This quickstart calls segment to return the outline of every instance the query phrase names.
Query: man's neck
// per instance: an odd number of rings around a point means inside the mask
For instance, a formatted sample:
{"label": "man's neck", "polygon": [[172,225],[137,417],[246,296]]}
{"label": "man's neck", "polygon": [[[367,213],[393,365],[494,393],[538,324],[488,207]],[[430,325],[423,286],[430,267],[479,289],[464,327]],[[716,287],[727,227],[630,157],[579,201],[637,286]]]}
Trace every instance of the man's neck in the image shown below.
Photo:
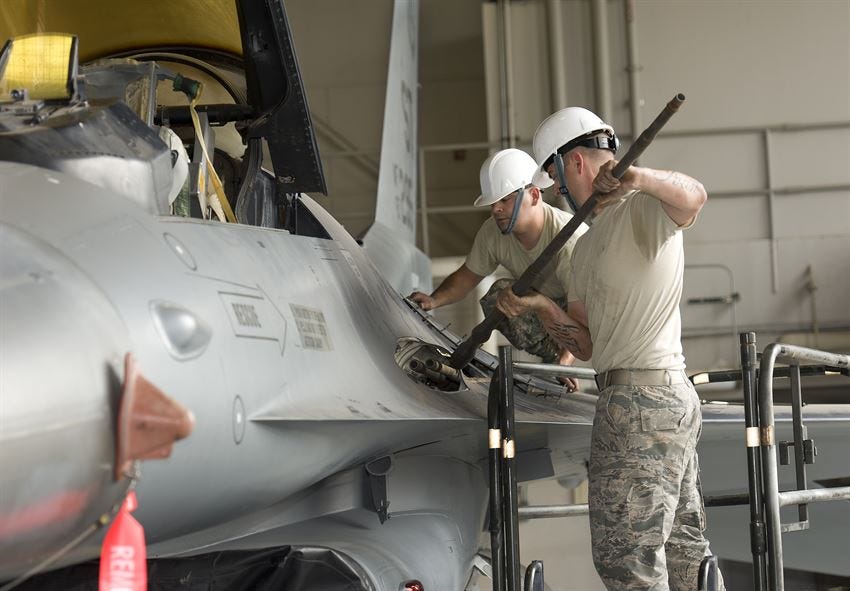
{"label": "man's neck", "polygon": [[542,234],[544,223],[544,214],[541,206],[540,211],[535,213],[534,217],[530,220],[528,226],[520,229],[516,229],[511,233],[525,251],[532,250],[538,243]]}

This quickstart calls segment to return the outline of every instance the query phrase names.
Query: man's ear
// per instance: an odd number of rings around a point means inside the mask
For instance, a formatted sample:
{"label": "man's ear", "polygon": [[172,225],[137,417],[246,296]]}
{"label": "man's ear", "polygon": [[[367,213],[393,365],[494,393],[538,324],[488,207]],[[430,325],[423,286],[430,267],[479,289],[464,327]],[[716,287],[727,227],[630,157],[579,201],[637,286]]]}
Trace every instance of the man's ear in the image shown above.
{"label": "man's ear", "polygon": [[532,206],[536,205],[543,195],[541,191],[537,186],[533,186],[529,188],[529,193],[531,198],[531,202]]}
{"label": "man's ear", "polygon": [[569,161],[566,165],[573,164],[576,166],[579,177],[583,172],[588,163],[579,150],[574,150],[569,153]]}

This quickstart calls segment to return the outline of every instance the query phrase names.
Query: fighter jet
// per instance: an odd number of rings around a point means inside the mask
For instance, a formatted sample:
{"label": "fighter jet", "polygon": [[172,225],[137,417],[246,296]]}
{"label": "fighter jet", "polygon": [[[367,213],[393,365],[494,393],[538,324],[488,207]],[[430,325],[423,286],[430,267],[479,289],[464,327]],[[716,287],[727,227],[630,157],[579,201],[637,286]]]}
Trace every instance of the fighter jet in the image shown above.
{"label": "fighter jet", "polygon": [[[97,557],[110,520],[131,488],[139,503],[134,515],[145,529],[151,580],[230,581],[231,588],[344,589],[463,589],[470,578],[486,513],[486,414],[488,384],[498,361],[481,350],[465,372],[448,376],[436,370],[459,339],[406,302],[399,292],[428,280],[423,256],[413,244],[417,3],[396,1],[377,220],[362,246],[308,194],[326,188],[285,8],[280,0],[205,3],[211,17],[229,16],[239,27],[239,45],[229,52],[192,45],[194,21],[179,20],[186,3],[143,3],[143,10],[167,22],[184,22],[186,37],[126,52],[109,46],[86,50],[87,38],[16,29],[0,59],[0,463],[0,580],[24,588],[87,588],[97,576]],[[556,383],[518,373],[515,379],[521,478],[583,478],[594,398],[585,394],[563,398]],[[49,31],[69,16],[46,12],[33,19]],[[248,146],[237,160],[225,151],[229,136]],[[87,26],[84,11],[71,21]]]}
{"label": "fighter jet", "polygon": [[[213,582],[222,588],[463,590],[470,579],[486,514],[486,393],[498,360],[482,350],[461,374],[447,375],[438,368],[460,339],[400,296],[428,282],[427,260],[415,247],[416,2],[395,1],[376,221],[360,244],[307,193],[325,192],[324,176],[284,6],[281,1],[131,2],[80,0],[74,4],[5,2],[0,22],[12,38],[0,57],[0,579],[0,588],[58,589],[91,588],[97,578],[97,556],[111,520],[131,489],[139,502],[134,514],[145,530],[150,579],[165,588]],[[519,479],[583,480],[596,397],[581,393],[565,396],[557,383],[515,372]],[[740,440],[741,409],[707,406],[703,450],[709,491],[742,491],[745,471],[735,480],[726,466]],[[839,448],[821,454],[818,478],[842,477],[848,445],[833,411],[819,412]],[[113,14],[110,40],[94,23],[99,10]],[[841,547],[810,544],[826,560]],[[80,36],[28,34],[63,29]],[[736,538],[746,540],[745,517],[741,521]],[[746,558],[745,543],[731,555]]]}

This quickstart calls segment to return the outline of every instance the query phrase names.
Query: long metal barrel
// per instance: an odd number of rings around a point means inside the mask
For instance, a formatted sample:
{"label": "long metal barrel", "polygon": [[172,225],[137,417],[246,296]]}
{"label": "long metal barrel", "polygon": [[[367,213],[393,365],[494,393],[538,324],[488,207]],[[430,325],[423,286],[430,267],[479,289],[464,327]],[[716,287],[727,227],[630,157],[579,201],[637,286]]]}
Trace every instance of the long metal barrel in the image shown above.
{"label": "long metal barrel", "polygon": [[460,371],[433,358],[428,358],[425,362],[425,367],[433,371],[440,373],[453,382],[460,382]]}
{"label": "long metal barrel", "polygon": [[[529,292],[538,276],[554,256],[573,235],[578,228],[589,216],[595,208],[600,194],[595,191],[552,240],[538,257],[512,286],[513,292],[519,296],[524,296]],[[649,145],[660,130],[677,111],[686,97],[680,93],[673,98],[651,124],[641,134],[614,168],[612,174],[619,179]],[[488,339],[493,330],[504,317],[501,311],[494,309],[482,322],[473,329],[469,337],[458,345],[448,362],[452,367],[460,369],[466,366],[474,356],[476,349]]]}
{"label": "long metal barrel", "polygon": [[[434,370],[428,368],[428,365],[416,359],[412,359],[408,365],[409,369],[429,379],[437,385],[447,385],[451,378],[449,376]],[[454,379],[454,383],[458,383],[458,379]]]}
{"label": "long metal barrel", "polygon": [[488,452],[490,503],[489,508],[489,527],[491,542],[491,555],[492,583],[493,591],[505,591],[505,559],[503,545],[504,541],[503,536],[504,527],[502,515],[501,456],[501,415],[499,381],[499,371],[492,378],[489,391],[488,408]]}

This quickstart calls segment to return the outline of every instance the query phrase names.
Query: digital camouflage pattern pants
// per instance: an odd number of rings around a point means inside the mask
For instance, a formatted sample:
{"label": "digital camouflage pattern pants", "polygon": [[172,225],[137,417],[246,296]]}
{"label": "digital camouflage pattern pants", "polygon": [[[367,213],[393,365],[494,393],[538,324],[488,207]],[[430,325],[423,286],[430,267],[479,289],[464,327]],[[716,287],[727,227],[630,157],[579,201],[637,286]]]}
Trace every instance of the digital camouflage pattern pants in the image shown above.
{"label": "digital camouflage pattern pants", "polygon": [[[700,562],[709,553],[709,542],[704,538],[705,518],[701,492],[696,446],[701,428],[701,412],[697,395],[689,383],[663,386],[635,386],[611,385],[600,392],[593,425],[589,469],[589,496],[590,524],[594,565],[608,590],[629,591],[696,591]],[[719,589],[725,589],[719,573]]]}
{"label": "digital camouflage pattern pants", "polygon": [[[544,363],[558,364],[560,360],[562,350],[551,340],[535,312],[529,312],[514,318],[504,318],[496,327],[514,347],[540,357]],[[479,300],[485,316],[495,309],[498,292],[514,283],[512,279],[502,279],[495,281],[487,293]],[[555,300],[558,304],[563,306],[564,302]]]}

